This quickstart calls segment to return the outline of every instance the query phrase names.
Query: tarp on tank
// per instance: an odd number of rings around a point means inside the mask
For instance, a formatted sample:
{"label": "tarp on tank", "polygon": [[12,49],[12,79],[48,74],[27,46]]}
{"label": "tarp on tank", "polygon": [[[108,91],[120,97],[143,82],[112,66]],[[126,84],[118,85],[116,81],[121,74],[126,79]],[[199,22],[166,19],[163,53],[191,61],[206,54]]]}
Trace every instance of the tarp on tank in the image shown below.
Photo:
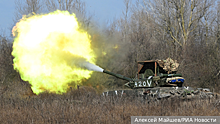
{"label": "tarp on tank", "polygon": [[[167,73],[167,72],[169,73],[176,72],[178,70],[179,64],[178,62],[177,64],[177,60],[174,60],[170,58],[168,58],[164,60],[157,60],[159,59],[155,60],[139,61],[138,62],[138,74],[145,73],[146,69],[151,69],[154,73],[155,71],[155,61],[157,64],[162,70],[158,71],[161,73]],[[163,72],[164,70],[165,72]]]}
{"label": "tarp on tank", "polygon": [[165,71],[172,72],[177,71],[178,67],[179,67],[179,63],[177,63],[177,60],[173,60],[170,58],[165,59],[167,60],[156,60],[160,67],[162,67]]}

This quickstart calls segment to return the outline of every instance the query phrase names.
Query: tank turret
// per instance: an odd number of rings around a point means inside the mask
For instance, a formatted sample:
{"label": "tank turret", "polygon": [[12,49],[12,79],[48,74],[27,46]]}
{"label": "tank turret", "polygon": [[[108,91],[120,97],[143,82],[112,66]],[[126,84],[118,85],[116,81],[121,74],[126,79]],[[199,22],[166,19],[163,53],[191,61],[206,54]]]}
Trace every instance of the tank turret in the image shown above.
{"label": "tank turret", "polygon": [[[138,74],[136,78],[129,78],[125,76],[118,74],[106,70],[102,71],[107,74],[111,75],[124,80],[128,81],[125,85],[130,88],[132,89],[143,88],[163,87],[171,87],[175,86],[182,87],[183,82],[184,84],[184,79],[182,76],[182,74],[176,74],[176,70],[171,69],[169,70],[165,70],[164,67],[165,64],[163,63],[159,60],[151,60],[149,61],[142,61],[138,62],[138,66],[139,68],[137,74]],[[168,68],[167,66],[166,68]]]}

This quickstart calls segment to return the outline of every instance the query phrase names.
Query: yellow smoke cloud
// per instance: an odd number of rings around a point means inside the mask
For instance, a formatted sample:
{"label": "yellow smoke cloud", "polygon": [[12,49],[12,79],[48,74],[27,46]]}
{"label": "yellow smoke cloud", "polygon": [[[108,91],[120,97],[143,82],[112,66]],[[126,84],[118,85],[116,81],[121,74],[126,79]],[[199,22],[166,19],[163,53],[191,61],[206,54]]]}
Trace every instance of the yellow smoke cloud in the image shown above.
{"label": "yellow smoke cloud", "polygon": [[76,85],[81,83],[82,79],[88,79],[93,72],[82,68],[80,64],[86,61],[91,63],[95,63],[95,56],[90,43],[90,35],[85,31],[79,28],[79,24],[75,15],[70,13],[66,11],[61,11],[57,10],[57,11],[48,14],[40,15],[33,15],[30,17],[23,16],[23,18],[13,28],[12,32],[15,37],[14,39],[12,55],[14,56],[14,67],[20,74],[22,79],[29,82],[34,93],[38,94],[45,91],[57,93],[64,93],[68,90],[69,84],[76,86]]}

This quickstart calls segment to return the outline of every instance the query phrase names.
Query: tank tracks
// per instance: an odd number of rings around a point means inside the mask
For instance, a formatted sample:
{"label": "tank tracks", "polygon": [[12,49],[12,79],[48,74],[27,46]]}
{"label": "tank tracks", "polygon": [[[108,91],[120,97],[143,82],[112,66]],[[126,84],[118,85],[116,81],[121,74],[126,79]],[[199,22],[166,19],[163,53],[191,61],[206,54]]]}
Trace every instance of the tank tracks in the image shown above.
{"label": "tank tracks", "polygon": [[206,88],[195,88],[197,89],[190,87],[157,87],[159,88],[154,88],[136,89],[118,90],[114,90],[105,92],[104,91],[102,95],[106,97],[108,96],[125,97],[136,97],[143,98],[143,100],[152,101],[157,101],[163,99],[172,99],[176,98],[184,100],[195,99],[209,99],[214,97],[214,93],[210,92],[210,89]]}

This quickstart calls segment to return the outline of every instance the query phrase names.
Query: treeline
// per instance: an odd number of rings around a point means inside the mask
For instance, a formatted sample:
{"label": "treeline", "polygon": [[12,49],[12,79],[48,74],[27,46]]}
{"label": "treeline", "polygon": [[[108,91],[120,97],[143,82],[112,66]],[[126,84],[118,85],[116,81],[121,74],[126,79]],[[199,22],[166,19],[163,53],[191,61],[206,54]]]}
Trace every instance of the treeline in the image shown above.
{"label": "treeline", "polygon": [[[63,10],[67,10],[71,13],[76,13],[82,27],[90,33],[92,37],[92,45],[97,55],[97,65],[116,73],[118,73],[130,77],[135,77],[137,70],[137,61],[156,59],[165,59],[169,57],[177,60],[180,64],[178,73],[182,73],[186,80],[184,85],[195,87],[207,87],[219,93],[220,55],[219,56],[220,35],[220,3],[215,0],[138,0],[134,1],[128,0],[124,0],[125,8],[120,18],[114,20],[101,29],[97,29],[98,22],[94,23],[95,18],[86,11],[86,3],[81,0],[28,0],[24,1],[20,0],[15,0],[16,6],[15,23],[20,19],[22,15],[26,15],[36,13],[50,12],[58,9]],[[1,73],[0,81],[3,83],[14,78],[19,79],[19,75],[13,69],[13,58],[10,54],[12,50],[12,45],[5,37],[1,37],[1,51],[0,55],[1,63],[0,67]],[[93,73],[93,77],[88,80],[83,82],[83,84],[92,86],[100,90],[109,89],[122,88],[124,83],[122,80],[100,73]]]}
{"label": "treeline", "polygon": [[180,64],[178,73],[182,73],[185,79],[185,85],[195,87],[207,87],[219,93],[220,55],[219,57],[220,34],[220,5],[219,1],[211,0],[141,0],[137,0],[135,4],[129,0],[125,0],[125,9],[122,17],[116,21],[115,20],[107,30],[108,34],[113,37],[117,36],[123,44],[118,48],[125,48],[124,45],[127,45],[126,49],[128,49],[125,54],[126,57],[121,60],[116,60],[116,62],[120,62],[122,66],[116,66],[118,72],[129,77],[135,77],[137,70],[137,61],[156,59],[165,59],[170,57],[178,61]]}

